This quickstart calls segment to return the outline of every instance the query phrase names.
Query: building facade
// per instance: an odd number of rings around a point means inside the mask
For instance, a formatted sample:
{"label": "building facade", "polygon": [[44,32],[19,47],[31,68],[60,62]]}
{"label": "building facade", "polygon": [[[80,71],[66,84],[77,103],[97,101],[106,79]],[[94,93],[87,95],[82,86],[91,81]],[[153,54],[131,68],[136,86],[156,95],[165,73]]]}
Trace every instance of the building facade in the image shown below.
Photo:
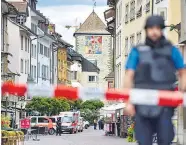
{"label": "building facade", "polygon": [[[181,27],[179,31],[180,33],[178,34],[180,34],[178,38],[179,38],[179,43],[180,51],[181,51],[184,58],[184,62],[186,65],[186,2],[185,0],[181,0],[180,7],[181,5]],[[186,135],[186,108],[181,107],[180,106],[178,110],[179,115],[178,122],[178,139],[179,143],[185,145],[186,143],[186,137],[185,139]]]}
{"label": "building facade", "polygon": [[181,10],[180,12],[181,6],[181,0],[154,0],[154,14],[156,14],[160,15],[164,18],[166,26],[168,26],[166,29],[165,27],[164,34],[174,45],[178,45],[179,44],[178,39],[178,35],[179,35],[177,31],[173,30],[174,31],[170,31],[170,26],[172,25],[176,25],[180,23],[181,21]]}
{"label": "building facade", "polygon": [[77,45],[76,43],[76,48],[77,52],[81,54],[84,57],[91,62],[100,69],[100,73],[98,76],[94,76],[94,74],[90,74],[90,76],[86,78],[82,79],[85,81],[95,82],[97,83],[97,87],[101,87],[103,88],[107,87],[107,83],[104,78],[112,71],[112,57],[110,52],[112,52],[112,41],[111,34],[107,31],[106,30],[106,26],[94,11],[93,11],[86,20],[75,33],[74,35],[76,39]]}

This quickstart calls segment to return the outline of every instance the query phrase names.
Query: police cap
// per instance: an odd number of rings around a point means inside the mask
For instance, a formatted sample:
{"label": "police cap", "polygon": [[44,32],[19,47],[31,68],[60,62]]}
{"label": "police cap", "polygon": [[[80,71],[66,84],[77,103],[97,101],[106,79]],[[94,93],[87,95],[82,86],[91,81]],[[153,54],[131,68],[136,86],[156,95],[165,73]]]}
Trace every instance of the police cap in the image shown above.
{"label": "police cap", "polygon": [[150,27],[157,26],[158,26],[162,29],[166,28],[165,27],[165,23],[163,17],[158,15],[152,15],[154,16],[149,16],[146,21],[145,27],[144,28],[146,29]]}

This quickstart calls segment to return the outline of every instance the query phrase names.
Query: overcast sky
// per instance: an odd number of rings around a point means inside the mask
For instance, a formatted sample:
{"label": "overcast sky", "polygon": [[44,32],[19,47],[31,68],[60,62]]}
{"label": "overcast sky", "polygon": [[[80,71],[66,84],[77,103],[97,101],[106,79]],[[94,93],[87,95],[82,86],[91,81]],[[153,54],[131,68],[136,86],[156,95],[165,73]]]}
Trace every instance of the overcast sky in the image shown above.
{"label": "overcast sky", "polygon": [[[84,22],[85,20],[90,14],[93,10],[93,0],[38,0],[38,5],[37,9],[41,11],[52,23],[56,24],[56,31],[61,34],[63,39],[68,42],[75,46],[75,42],[73,36],[74,31],[75,33],[75,28],[67,29],[65,27],[66,25],[75,26],[79,25],[79,24]],[[107,0],[96,0],[97,7],[96,5],[95,11],[104,22],[104,17],[103,12],[108,8],[106,4],[107,4]]]}

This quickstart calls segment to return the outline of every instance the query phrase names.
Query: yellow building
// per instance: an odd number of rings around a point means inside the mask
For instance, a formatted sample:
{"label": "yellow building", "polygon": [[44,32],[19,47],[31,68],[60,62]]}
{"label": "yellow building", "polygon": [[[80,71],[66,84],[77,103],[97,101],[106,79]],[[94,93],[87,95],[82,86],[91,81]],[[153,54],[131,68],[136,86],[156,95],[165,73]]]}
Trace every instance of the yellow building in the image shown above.
{"label": "yellow building", "polygon": [[58,80],[58,84],[62,84],[67,85],[71,84],[71,78],[69,77],[70,65],[71,64],[69,58],[68,51],[67,51],[69,47],[74,47],[63,40],[61,39],[59,39],[58,43],[60,43],[60,44],[57,51],[57,61],[58,65],[57,74]]}
{"label": "yellow building", "polygon": [[58,48],[58,84],[66,84],[67,78],[67,52],[66,48]]}
{"label": "yellow building", "polygon": [[180,23],[181,21],[181,1],[179,0],[165,0],[161,1],[159,0],[155,0],[154,3],[154,14],[158,14],[164,17],[165,22],[168,27],[165,29],[164,34],[174,45],[177,45],[178,43],[179,36],[178,32],[175,32],[179,30],[176,30],[170,31],[170,26],[172,25],[176,25]]}

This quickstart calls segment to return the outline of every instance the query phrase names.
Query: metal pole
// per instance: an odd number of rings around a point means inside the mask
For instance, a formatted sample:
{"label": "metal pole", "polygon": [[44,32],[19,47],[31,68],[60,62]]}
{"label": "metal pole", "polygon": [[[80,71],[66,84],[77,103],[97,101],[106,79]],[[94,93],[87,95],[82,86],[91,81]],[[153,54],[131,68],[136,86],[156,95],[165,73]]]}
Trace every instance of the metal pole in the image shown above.
{"label": "metal pole", "polygon": [[8,96],[6,96],[6,102],[5,106],[6,104],[5,108],[6,108],[5,116],[7,116],[7,114],[8,110],[7,112],[8,106]]}
{"label": "metal pole", "polygon": [[16,126],[16,112],[17,102],[15,102],[15,128]]}

